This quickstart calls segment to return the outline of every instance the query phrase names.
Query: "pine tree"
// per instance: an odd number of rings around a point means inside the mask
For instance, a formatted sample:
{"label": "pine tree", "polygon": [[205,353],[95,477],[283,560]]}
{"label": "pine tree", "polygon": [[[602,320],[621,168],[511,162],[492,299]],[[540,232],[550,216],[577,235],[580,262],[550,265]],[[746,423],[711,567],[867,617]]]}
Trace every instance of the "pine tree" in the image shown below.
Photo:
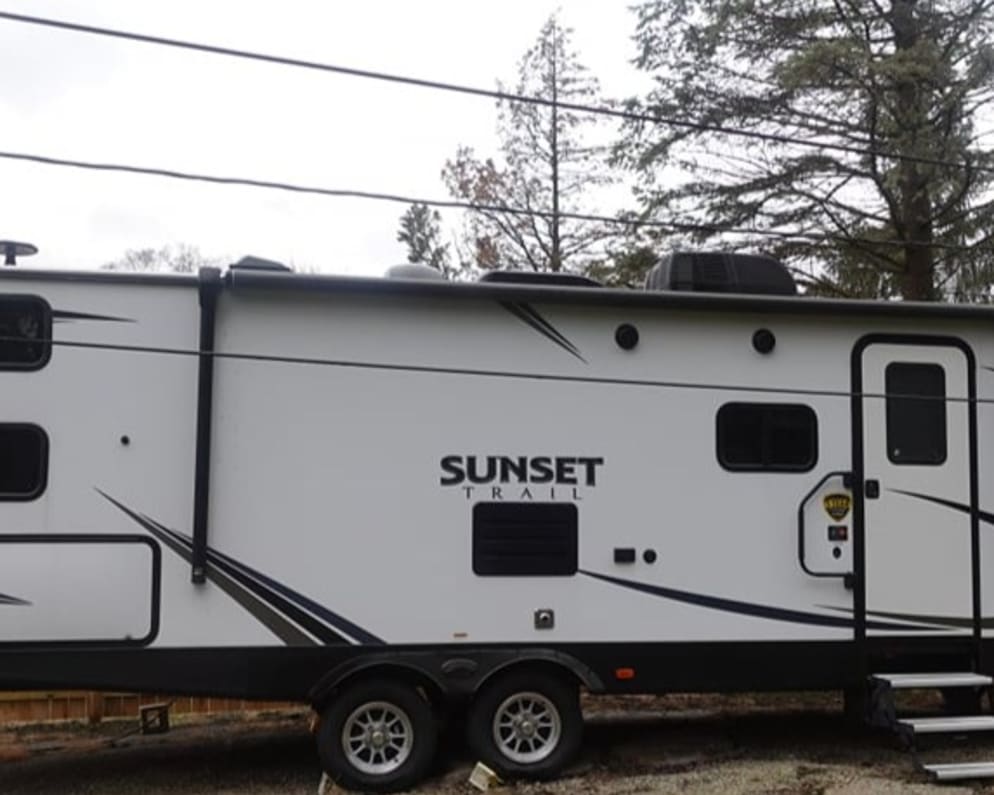
{"label": "pine tree", "polygon": [[763,235],[735,239],[782,256],[803,273],[813,290],[841,295],[899,295],[907,299],[961,298],[988,291],[994,240],[990,198],[994,159],[977,132],[978,111],[994,96],[994,0],[648,0],[637,7],[638,67],[654,77],[654,88],[630,108],[694,124],[788,137],[819,146],[752,140],[706,129],[632,122],[615,153],[639,174],[638,196],[648,217],[768,231],[816,233],[822,240],[773,243]]}
{"label": "pine tree", "polygon": [[[452,196],[481,206],[467,220],[467,241],[473,266],[481,269],[512,268],[541,271],[580,270],[600,253],[599,248],[616,230],[599,223],[562,218],[563,213],[591,212],[588,203],[591,189],[609,182],[604,148],[589,144],[596,118],[561,108],[558,103],[594,103],[599,91],[598,81],[590,75],[569,43],[573,30],[561,27],[555,15],[543,25],[537,40],[519,61],[517,80],[512,89],[499,83],[499,91],[547,99],[552,106],[501,100],[497,102],[500,155],[495,158],[480,158],[471,148],[462,147],[443,169],[443,178]],[[520,208],[526,213],[501,212],[500,207]]]}

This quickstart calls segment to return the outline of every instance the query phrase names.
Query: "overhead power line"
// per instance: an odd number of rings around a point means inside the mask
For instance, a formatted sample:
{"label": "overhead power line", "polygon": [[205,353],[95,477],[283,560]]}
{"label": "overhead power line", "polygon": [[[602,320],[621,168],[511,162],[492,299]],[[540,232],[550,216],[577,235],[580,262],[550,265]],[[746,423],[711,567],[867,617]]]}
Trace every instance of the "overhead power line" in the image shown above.
{"label": "overhead power line", "polygon": [[924,247],[944,250],[963,251],[969,247],[922,241],[876,240],[801,231],[784,231],[730,227],[686,222],[650,220],[571,212],[557,212],[453,200],[429,199],[390,193],[312,186],[276,181],[234,176],[212,175],[164,168],[79,160],[20,152],[0,151],[0,159],[107,172],[125,173],[225,185],[241,186],[343,198],[354,198],[408,204],[421,204],[433,207],[546,218],[622,225],[638,228],[642,227],[663,229],[671,232],[748,235],[783,240],[801,240],[816,243],[858,243],[870,246]]}
{"label": "overhead power line", "polygon": [[619,378],[583,375],[556,374],[544,372],[524,372],[478,368],[463,368],[410,364],[239,352],[205,351],[181,347],[141,345],[1,336],[0,342],[24,343],[28,342],[75,349],[189,357],[207,357],[221,360],[331,367],[345,369],[396,372],[435,375],[454,375],[613,386],[628,386],[650,388],[698,390],[724,392],[741,392],[812,397],[882,399],[906,399],[957,404],[961,403],[994,404],[994,398],[925,395],[910,393],[855,392],[851,390],[701,382]]}
{"label": "overhead power line", "polygon": [[757,140],[880,158],[994,174],[994,169],[969,163],[897,153],[884,152],[844,143],[811,141],[783,134],[738,129],[649,113],[643,113],[602,105],[589,105],[551,100],[543,97],[523,95],[444,81],[432,80],[246,50],[42,17],[0,11],[0,19],[10,21],[149,44],[292,67],[301,68],[504,101],[550,107],[581,113],[610,117],[633,122],[660,124],[672,127],[717,133]]}

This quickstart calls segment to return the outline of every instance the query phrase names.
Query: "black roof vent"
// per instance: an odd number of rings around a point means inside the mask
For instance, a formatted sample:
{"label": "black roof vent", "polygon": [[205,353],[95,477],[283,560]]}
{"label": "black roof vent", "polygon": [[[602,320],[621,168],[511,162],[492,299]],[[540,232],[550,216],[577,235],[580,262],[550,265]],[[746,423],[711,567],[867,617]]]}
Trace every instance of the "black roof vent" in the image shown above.
{"label": "black roof vent", "polygon": [[293,270],[288,266],[280,262],[252,256],[246,256],[230,266],[231,268],[252,271],[269,271],[290,272]]}
{"label": "black roof vent", "polygon": [[645,286],[646,290],[663,290],[726,293],[779,295],[797,295],[797,290],[793,277],[782,263],[774,258],[763,255],[735,254],[719,252],[675,252],[664,257],[648,273]]}
{"label": "black roof vent", "polygon": [[514,283],[534,285],[564,286],[577,287],[598,287],[602,286],[598,281],[581,275],[561,272],[519,271],[501,270],[487,271],[479,278],[479,282],[496,283]]}

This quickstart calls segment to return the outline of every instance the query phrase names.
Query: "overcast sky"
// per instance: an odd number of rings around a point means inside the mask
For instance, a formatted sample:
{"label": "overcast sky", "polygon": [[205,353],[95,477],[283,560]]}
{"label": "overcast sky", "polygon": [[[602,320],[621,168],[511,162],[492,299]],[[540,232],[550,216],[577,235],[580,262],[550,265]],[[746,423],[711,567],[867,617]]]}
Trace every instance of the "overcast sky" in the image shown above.
{"label": "overcast sky", "polygon": [[[487,100],[48,29],[0,20],[0,150],[133,164],[425,197],[447,198],[438,173],[460,143],[486,153],[495,151],[495,107]],[[149,0],[0,0],[0,10],[69,20],[343,65],[494,88],[497,78],[512,82],[516,63],[550,13],[560,7],[562,23],[575,28],[575,45],[608,96],[630,96],[645,82],[632,67],[634,18],[625,0],[502,0],[498,3],[461,0]],[[198,246],[205,255],[235,259],[249,253],[327,272],[376,275],[404,258],[404,248],[394,239],[403,205],[172,181],[145,176],[111,175],[0,160],[0,237],[31,241],[41,249],[31,266],[92,269],[130,249],[184,242]]]}

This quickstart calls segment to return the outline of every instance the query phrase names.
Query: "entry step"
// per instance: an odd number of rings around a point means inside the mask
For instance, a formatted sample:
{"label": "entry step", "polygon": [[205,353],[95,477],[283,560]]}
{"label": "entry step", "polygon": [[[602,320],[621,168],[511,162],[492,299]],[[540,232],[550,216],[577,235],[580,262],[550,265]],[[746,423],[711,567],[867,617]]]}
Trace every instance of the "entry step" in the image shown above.
{"label": "entry step", "polygon": [[986,715],[972,715],[970,716],[949,716],[901,719],[898,723],[913,729],[916,734],[956,733],[983,731],[994,731],[994,716]]}
{"label": "entry step", "polygon": [[923,765],[923,769],[940,781],[946,781],[994,777],[994,762],[934,764]]}
{"label": "entry step", "polygon": [[871,675],[872,679],[888,683],[894,689],[977,687],[983,687],[990,686],[994,681],[990,676],[969,672],[952,672],[948,673],[878,673]]}

